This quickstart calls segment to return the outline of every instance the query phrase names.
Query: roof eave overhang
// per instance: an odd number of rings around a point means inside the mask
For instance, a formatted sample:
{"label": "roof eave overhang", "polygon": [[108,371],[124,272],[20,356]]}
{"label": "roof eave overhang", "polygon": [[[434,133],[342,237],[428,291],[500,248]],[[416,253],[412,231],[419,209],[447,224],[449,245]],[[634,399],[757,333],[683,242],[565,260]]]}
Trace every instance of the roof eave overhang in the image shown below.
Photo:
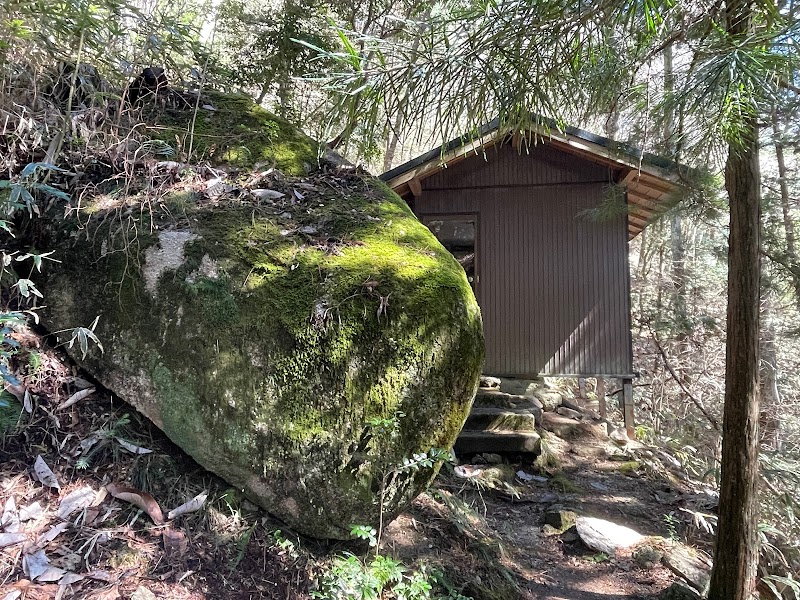
{"label": "roof eave overhang", "polygon": [[630,239],[636,236],[650,223],[674,204],[673,198],[683,186],[675,165],[670,168],[665,168],[650,162],[655,158],[625,147],[625,152],[618,151],[614,146],[608,147],[609,140],[578,130],[559,131],[543,125],[522,134],[512,134],[502,131],[494,121],[482,129],[482,134],[460,144],[455,139],[443,148],[438,148],[383,174],[381,178],[400,196],[418,195],[422,180],[469,157],[481,155],[489,148],[509,140],[522,152],[527,147],[541,143],[550,144],[566,152],[609,167],[619,173],[619,182],[625,187],[629,209],[628,230]]}

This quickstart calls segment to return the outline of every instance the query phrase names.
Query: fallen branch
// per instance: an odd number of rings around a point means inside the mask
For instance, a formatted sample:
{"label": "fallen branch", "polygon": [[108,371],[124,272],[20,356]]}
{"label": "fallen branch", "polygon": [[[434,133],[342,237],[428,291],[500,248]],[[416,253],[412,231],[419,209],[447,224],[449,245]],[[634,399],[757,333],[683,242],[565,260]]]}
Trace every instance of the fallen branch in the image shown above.
{"label": "fallen branch", "polygon": [[721,434],[721,430],[719,424],[715,418],[707,412],[698,399],[693,396],[680,379],[670,364],[666,354],[658,339],[656,334],[649,326],[650,332],[653,340],[663,360],[665,366],[667,370],[685,394],[705,417],[716,431]]}

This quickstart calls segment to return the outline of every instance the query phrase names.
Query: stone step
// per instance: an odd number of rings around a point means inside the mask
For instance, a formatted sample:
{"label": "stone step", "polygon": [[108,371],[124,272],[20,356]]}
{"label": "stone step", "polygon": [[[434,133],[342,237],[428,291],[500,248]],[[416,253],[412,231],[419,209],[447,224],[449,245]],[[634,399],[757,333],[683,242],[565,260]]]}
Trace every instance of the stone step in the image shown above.
{"label": "stone step", "polygon": [[588,439],[607,440],[608,438],[604,424],[582,421],[555,413],[549,412],[544,412],[542,416],[542,428],[554,434],[561,439],[575,441],[579,439]]}
{"label": "stone step", "polygon": [[480,376],[480,387],[488,389],[499,389],[501,385],[502,381],[500,378],[484,375]]}
{"label": "stone step", "polygon": [[485,406],[474,406],[463,429],[477,431],[501,431],[532,432],[541,421],[542,410],[533,406],[526,408],[504,408]]}
{"label": "stone step", "polygon": [[541,446],[541,438],[536,432],[520,432],[472,431],[466,430],[461,432],[455,444],[454,451],[458,454],[501,453],[539,453]]}
{"label": "stone step", "polygon": [[491,388],[479,388],[475,398],[475,405],[480,406],[491,406],[503,408],[523,408],[532,407],[542,409],[542,404],[538,399],[515,394],[511,394]]}

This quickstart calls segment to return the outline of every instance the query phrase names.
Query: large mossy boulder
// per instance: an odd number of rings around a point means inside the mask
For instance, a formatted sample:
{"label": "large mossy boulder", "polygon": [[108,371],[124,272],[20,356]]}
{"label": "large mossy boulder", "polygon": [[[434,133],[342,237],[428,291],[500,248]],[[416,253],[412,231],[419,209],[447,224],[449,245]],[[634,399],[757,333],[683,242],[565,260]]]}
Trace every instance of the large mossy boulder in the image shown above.
{"label": "large mossy boulder", "polygon": [[76,346],[72,356],[95,378],[147,416],[177,444],[203,466],[245,491],[252,500],[302,533],[317,537],[349,538],[352,525],[377,525],[382,514],[384,523],[404,509],[430,482],[438,467],[412,460],[432,450],[451,448],[469,412],[482,368],[483,346],[480,311],[461,267],[399,198],[375,178],[349,171],[320,172],[293,178],[274,172],[244,174],[233,184],[197,183],[199,169],[180,176],[202,192],[188,192],[182,183],[144,208],[136,198],[105,196],[86,206],[79,219],[55,225],[50,247],[59,249],[60,264],[48,268],[40,285],[49,305],[42,316],[52,332],[99,320],[95,332],[104,346],[82,357]]}

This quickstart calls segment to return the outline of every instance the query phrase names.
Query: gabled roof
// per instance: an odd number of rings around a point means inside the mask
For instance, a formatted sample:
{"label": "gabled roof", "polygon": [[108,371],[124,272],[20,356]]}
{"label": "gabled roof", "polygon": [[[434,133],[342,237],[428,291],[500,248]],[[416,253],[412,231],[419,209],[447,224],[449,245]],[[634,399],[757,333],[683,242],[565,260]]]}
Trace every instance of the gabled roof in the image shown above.
{"label": "gabled roof", "polygon": [[547,122],[530,130],[525,134],[512,134],[500,128],[499,119],[495,120],[481,127],[476,136],[461,136],[384,173],[380,177],[401,196],[420,195],[422,180],[470,156],[476,155],[486,148],[510,141],[522,152],[525,144],[547,143],[566,152],[609,167],[618,173],[618,181],[627,191],[629,210],[629,237],[633,238],[660,214],[671,205],[671,196],[682,187],[680,173],[686,173],[689,169],[667,159],[580,129],[569,127],[562,133],[553,122]]}

